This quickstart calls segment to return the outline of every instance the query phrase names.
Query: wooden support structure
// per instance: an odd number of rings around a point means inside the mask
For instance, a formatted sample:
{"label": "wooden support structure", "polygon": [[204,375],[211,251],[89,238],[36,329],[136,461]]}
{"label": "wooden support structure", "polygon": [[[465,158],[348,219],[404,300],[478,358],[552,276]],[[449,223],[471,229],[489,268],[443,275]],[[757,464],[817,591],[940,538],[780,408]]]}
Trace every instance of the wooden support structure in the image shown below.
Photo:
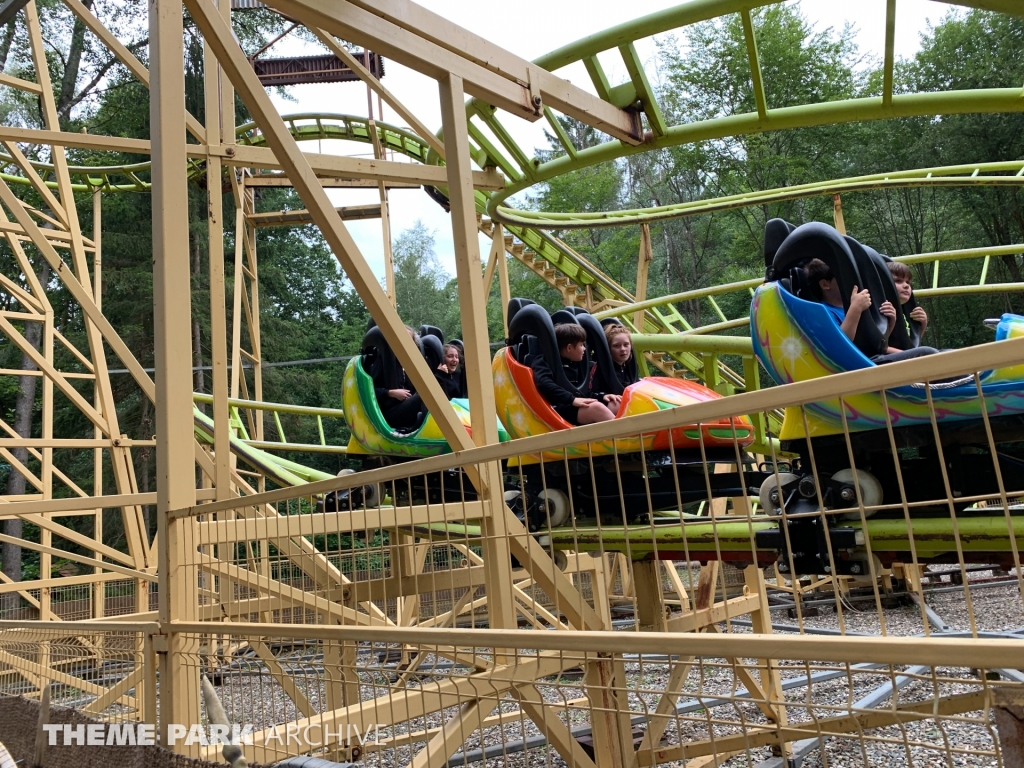
{"label": "wooden support structure", "polygon": [[[648,279],[650,264],[653,260],[653,249],[649,224],[645,222],[641,226],[641,237],[636,280],[635,301],[639,303],[645,301],[647,297]],[[639,310],[633,315],[633,325],[637,332],[644,333],[644,310]]]}
{"label": "wooden support structure", "polygon": [[[195,523],[171,518],[169,511],[195,504],[192,413],[190,290],[188,239],[180,235],[188,230],[186,180],[179,170],[186,163],[184,110],[180,107],[184,92],[182,15],[177,3],[158,2],[150,16],[150,28],[153,99],[150,107],[153,138],[155,361],[162,374],[157,380],[156,402],[157,432],[157,506],[160,574],[165,584],[174,584],[175,588],[159,590],[161,622],[188,621],[196,617],[197,572],[188,566],[186,543],[195,540],[186,534]],[[161,677],[161,726],[163,739],[168,739],[167,725],[199,722],[199,678],[187,673],[184,661],[195,650],[182,635],[173,635],[158,649]]]}
{"label": "wooden support structure", "polygon": [[[71,13],[152,93],[149,140],[61,132],[37,5],[11,0],[0,11],[23,13],[36,82],[2,73],[0,82],[40,102],[41,127],[0,126],[11,175],[0,181],[0,231],[16,269],[0,276],[0,289],[10,300],[0,312],[0,332],[32,365],[0,372],[38,384],[39,417],[27,435],[0,419],[0,459],[26,478],[27,491],[2,499],[0,518],[28,522],[39,540],[0,536],[38,554],[41,578],[29,583],[0,576],[0,596],[22,599],[40,623],[0,627],[0,686],[19,686],[47,704],[51,691],[79,691],[87,714],[160,723],[200,723],[199,674],[210,670],[226,675],[243,656],[283,695],[286,726],[390,726],[437,717],[391,737],[390,747],[411,747],[414,766],[442,766],[481,730],[532,722],[565,762],[585,768],[623,768],[681,759],[698,768],[765,746],[785,761],[810,728],[784,696],[782,660],[842,664],[852,686],[852,647],[895,667],[908,659],[884,644],[845,645],[838,662],[830,644],[799,641],[800,656],[775,639],[764,573],[752,564],[726,590],[726,566],[716,559],[701,566],[696,585],[682,579],[670,552],[610,552],[561,551],[514,515],[504,498],[517,448],[500,446],[486,308],[497,276],[507,336],[510,254],[548,282],[569,306],[609,309],[647,301],[653,247],[649,222],[641,222],[635,293],[583,278],[589,266],[579,253],[575,281],[538,236],[482,205],[479,193],[498,192],[522,180],[497,162],[479,121],[497,135],[494,108],[531,121],[545,114],[558,131],[556,110],[632,146],[664,137],[667,129],[632,42],[616,43],[630,81],[611,88],[594,52],[579,59],[595,78],[595,95],[406,0],[268,0],[267,6],[297,19],[412,130],[381,127],[370,104],[367,127],[373,159],[301,151],[294,121],[282,120],[232,33],[230,2],[186,0],[185,7],[204,43],[205,126],[184,109],[182,4],[169,0],[151,3],[149,69],[81,2],[66,0]],[[391,464],[364,476],[391,498],[376,505],[318,509],[324,487],[267,489],[267,476],[233,454],[233,438],[265,447],[264,352],[257,229],[315,224],[408,373],[452,452],[415,465]],[[449,201],[472,430],[448,401],[397,313],[390,188],[443,187]],[[66,159],[70,148],[152,155],[155,377],[149,375],[104,314],[103,182],[83,181]],[[209,295],[212,433],[203,445],[195,441],[187,168],[206,165]],[[993,694],[981,678],[973,691],[815,719],[814,727],[842,735],[967,712],[994,711],[1006,765],[1019,750],[1020,696]],[[709,658],[730,676],[747,694],[744,721],[728,732],[669,742],[690,678]],[[430,130],[340,39],[381,51],[437,82],[441,131]],[[155,415],[156,435],[123,435],[109,369],[115,356],[128,371],[134,393]],[[470,492],[463,498],[400,499],[403,471],[455,475]],[[380,217],[385,256],[384,287],[356,244],[346,222]],[[750,8],[735,6],[744,27],[760,131],[771,126]],[[645,691],[643,733],[637,745],[636,671],[646,653],[669,669],[662,691]],[[709,500],[710,525],[763,525],[743,497]],[[286,212],[257,210],[258,189],[291,186],[306,208]],[[140,494],[134,472],[138,451],[157,449],[157,492]],[[378,203],[338,208],[324,190],[334,187],[376,188]],[[707,386],[730,396],[741,387],[709,352],[702,361]],[[266,763],[295,755],[297,748],[275,744],[270,729],[257,733],[252,758]],[[291,642],[316,658],[315,683],[305,684],[281,648]],[[58,326],[50,295],[57,285],[81,321],[80,335]],[[236,137],[236,94],[259,124],[258,147]],[[89,588],[85,621],[69,624],[61,590]],[[795,595],[830,584],[837,596],[850,584],[845,576],[786,586],[778,572],[774,589]],[[54,419],[66,401],[83,417],[83,435],[58,434]],[[316,747],[336,759],[356,760],[361,747],[344,735]],[[924,608],[920,564],[892,566]],[[53,458],[75,449],[92,452],[84,479]],[[639,330],[664,318],[649,304],[621,315]],[[415,145],[416,164],[388,158],[397,135]],[[626,438],[629,424],[587,427],[602,440]],[[759,646],[727,632],[741,616],[750,622]],[[25,144],[48,147],[52,169],[33,164]],[[837,396],[821,382],[804,389],[802,403]],[[926,664],[952,663],[931,645],[915,640]],[[637,632],[613,632],[622,608],[632,609]],[[122,593],[132,612],[113,617],[107,594]],[[399,652],[395,668],[366,661],[377,650]],[[770,448],[767,418],[754,417],[760,451]],[[757,389],[757,361],[744,359],[747,389]],[[58,558],[78,564],[84,574],[53,574]],[[554,433],[530,444],[542,455],[563,438]],[[593,728],[587,743],[575,729],[584,710]],[[833,197],[835,228],[845,232],[841,199]],[[156,542],[142,510],[156,504]],[[868,384],[885,389],[894,382],[876,370]],[[535,647],[516,630],[523,625],[544,639]],[[579,669],[583,680],[564,686],[559,677]],[[78,218],[92,204],[91,237]],[[762,392],[761,413],[782,407]],[[752,549],[713,557],[762,558]],[[585,154],[561,137],[572,161]],[[121,527],[103,519],[112,509],[121,515]],[[552,702],[551,687],[575,693]],[[481,260],[481,234],[489,246],[486,267]],[[439,674],[427,657],[449,665]],[[26,204],[17,181],[39,208]],[[124,547],[110,544],[123,529]],[[653,133],[642,134],[641,112]]]}

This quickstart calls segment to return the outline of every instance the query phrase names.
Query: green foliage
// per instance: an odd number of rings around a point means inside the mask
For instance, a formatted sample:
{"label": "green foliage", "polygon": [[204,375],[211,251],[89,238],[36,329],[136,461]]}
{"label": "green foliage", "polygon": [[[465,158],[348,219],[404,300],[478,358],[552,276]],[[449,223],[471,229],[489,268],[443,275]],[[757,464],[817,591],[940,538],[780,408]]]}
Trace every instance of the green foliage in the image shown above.
{"label": "green foliage", "polygon": [[393,260],[395,276],[396,304],[399,315],[410,327],[417,329],[424,324],[434,325],[442,329],[446,339],[458,337],[461,333],[461,319],[459,312],[457,284],[440,264],[435,249],[435,233],[427,228],[423,221],[417,221],[413,227],[397,236],[393,244]]}

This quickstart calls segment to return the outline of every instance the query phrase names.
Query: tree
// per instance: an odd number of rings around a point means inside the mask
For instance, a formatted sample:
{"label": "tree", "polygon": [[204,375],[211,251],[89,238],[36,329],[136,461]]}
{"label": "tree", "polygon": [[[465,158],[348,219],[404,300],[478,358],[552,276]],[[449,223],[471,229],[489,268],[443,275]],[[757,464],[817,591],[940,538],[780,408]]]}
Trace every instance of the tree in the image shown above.
{"label": "tree", "polygon": [[[627,158],[628,207],[665,206],[843,176],[849,160],[850,126],[827,126],[696,142]],[[778,216],[798,221],[824,217],[830,209],[830,200],[810,199],[722,213],[667,220],[651,228],[656,257],[649,278],[665,292],[689,290],[750,277],[763,271],[760,256],[764,225],[768,219]],[[659,103],[669,122],[684,123],[725,117],[757,111],[750,75],[745,38],[740,16],[732,15],[686,27],[682,41],[671,36],[659,41]],[[753,11],[752,18],[759,49],[767,103],[773,108],[848,98],[857,94],[860,84],[852,65],[856,55],[851,29],[815,33],[796,7],[774,6]],[[701,305],[692,301],[684,310],[692,323],[703,322]]]}
{"label": "tree", "polygon": [[461,334],[461,321],[458,308],[457,288],[439,262],[435,249],[435,233],[418,220],[413,226],[396,237],[393,246],[393,258],[395,277],[396,305],[399,315],[411,327],[418,329],[421,324],[437,325],[444,332],[446,339]]}

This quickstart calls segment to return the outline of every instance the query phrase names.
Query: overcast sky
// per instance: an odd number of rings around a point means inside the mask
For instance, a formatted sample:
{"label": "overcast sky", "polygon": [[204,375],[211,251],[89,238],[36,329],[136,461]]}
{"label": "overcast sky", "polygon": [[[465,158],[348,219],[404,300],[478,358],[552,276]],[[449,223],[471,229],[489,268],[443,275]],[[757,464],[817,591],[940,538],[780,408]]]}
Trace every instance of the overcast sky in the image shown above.
{"label": "overcast sky", "polygon": [[[493,3],[476,0],[420,0],[420,4],[528,60],[602,30],[680,4],[677,0],[634,0],[628,3],[594,0],[587,4],[556,0],[518,0],[514,3]],[[861,0],[851,3],[828,0],[801,0],[801,9],[819,32],[833,26],[838,31],[847,23],[855,25],[860,51],[881,58],[884,47],[886,0]],[[420,190],[391,191],[392,232],[395,237],[421,219],[435,233],[436,250],[443,266],[454,274],[449,217]],[[274,97],[281,113],[324,112],[365,116],[367,112],[366,88],[360,83],[293,86],[288,90],[294,102]],[[384,83],[431,129],[439,128],[440,120],[436,83],[392,61],[386,60]],[[919,47],[920,33],[941,20],[952,6],[931,0],[901,0],[897,5],[896,56],[911,57]],[[383,275],[381,230],[379,221],[351,222],[349,228],[377,275]],[[502,113],[502,121],[526,150],[547,146],[543,136],[544,120],[532,124]],[[352,190],[329,193],[339,206],[376,202],[377,191]],[[338,142],[323,142],[318,151],[342,154],[369,153],[367,147]],[[304,50],[288,38],[268,52],[268,56],[321,52],[312,47]],[[581,64],[558,72],[587,91],[593,89]],[[613,86],[626,80],[625,69],[612,58],[604,62]],[[652,61],[656,49],[649,39],[637,45],[642,61]],[[383,120],[402,123],[385,104]]]}

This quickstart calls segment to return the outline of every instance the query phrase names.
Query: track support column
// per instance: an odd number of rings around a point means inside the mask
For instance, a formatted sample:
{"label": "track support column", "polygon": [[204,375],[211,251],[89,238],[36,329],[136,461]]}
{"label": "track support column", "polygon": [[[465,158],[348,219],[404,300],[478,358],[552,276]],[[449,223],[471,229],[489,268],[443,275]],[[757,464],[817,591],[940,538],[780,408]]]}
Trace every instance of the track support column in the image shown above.
{"label": "track support column", "polygon": [[[449,184],[449,192],[462,324],[466,354],[467,382],[474,442],[478,446],[498,443],[497,415],[490,366],[490,349],[471,164],[463,82],[461,77],[451,74],[439,81],[440,98]],[[487,513],[483,519],[484,557],[490,623],[493,628],[514,628],[516,624],[506,514],[511,514],[504,505],[501,467],[496,461],[479,467],[481,491]]]}
{"label": "track support column", "polygon": [[[188,241],[185,123],[182,8],[179,0],[156,0],[150,4],[152,170],[156,396],[157,509],[159,532],[159,617],[167,632],[169,622],[196,620],[197,571],[185,567],[191,520],[171,520],[170,511],[195,505],[195,472],[192,415],[190,279]],[[157,647],[160,670],[160,726],[165,740],[167,724],[199,724],[199,669],[187,667],[180,635],[169,633]]]}

